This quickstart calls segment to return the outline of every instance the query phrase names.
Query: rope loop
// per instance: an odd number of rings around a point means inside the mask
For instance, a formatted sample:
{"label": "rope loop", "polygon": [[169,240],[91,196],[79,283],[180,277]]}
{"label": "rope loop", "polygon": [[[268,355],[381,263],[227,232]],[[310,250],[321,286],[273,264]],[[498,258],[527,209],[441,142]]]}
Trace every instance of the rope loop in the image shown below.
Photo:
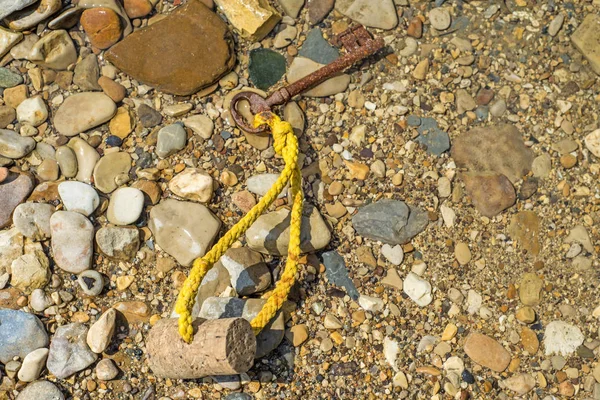
{"label": "rope loop", "polygon": [[238,238],[254,223],[259,216],[265,212],[289,183],[293,200],[290,218],[290,237],[286,264],[281,276],[262,309],[250,323],[256,335],[266,326],[277,313],[287,299],[295,280],[300,252],[300,238],[302,217],[303,201],[301,174],[298,164],[298,142],[291,125],[271,112],[267,111],[256,115],[253,123],[255,127],[265,124],[269,126],[273,137],[275,152],[283,157],[285,165],[278,179],[260,201],[217,242],[205,255],[194,260],[191,270],[182,287],[175,306],[175,310],[179,315],[178,325],[180,335],[187,344],[192,342],[194,334],[192,323],[194,318],[191,314],[199,288],[205,275]]}

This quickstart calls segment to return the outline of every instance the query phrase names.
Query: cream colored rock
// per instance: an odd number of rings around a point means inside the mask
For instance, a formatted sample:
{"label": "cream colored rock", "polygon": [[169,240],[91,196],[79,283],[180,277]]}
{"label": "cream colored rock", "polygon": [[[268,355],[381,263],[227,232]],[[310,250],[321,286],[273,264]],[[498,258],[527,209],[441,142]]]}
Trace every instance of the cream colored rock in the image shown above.
{"label": "cream colored rock", "polygon": [[395,5],[393,0],[337,0],[335,4],[336,10],[357,22],[366,26],[384,29],[393,29],[398,23],[398,19]]}
{"label": "cream colored rock", "polygon": [[41,38],[33,47],[29,55],[28,59],[40,66],[57,70],[66,70],[72,64],[76,63],[77,59],[77,52],[73,43],[67,31],[63,30],[56,30],[49,33]]}
{"label": "cream colored rock", "polygon": [[275,26],[281,20],[281,15],[270,5],[268,0],[216,0],[215,2],[225,15],[231,24],[240,32],[242,36],[255,41],[262,40]]}
{"label": "cream colored rock", "polygon": [[169,183],[169,189],[178,196],[188,200],[197,201],[203,203],[208,203],[212,197],[213,191],[213,179],[207,172],[199,168],[186,168],[186,169],[174,177]]}
{"label": "cream colored rock", "polygon": [[16,110],[17,114],[17,119],[22,123],[24,122],[36,127],[40,125],[45,122],[48,116],[48,110],[45,103],[41,96],[36,96],[24,100],[20,103]]}
{"label": "cream colored rock", "polygon": [[85,92],[72,95],[65,99],[63,103],[56,112],[54,116],[54,126],[60,134],[67,136],[74,136],[100,125],[108,121],[115,115],[117,108],[115,103],[108,96],[103,93],[97,92]]}
{"label": "cream colored rock", "polygon": [[94,179],[94,183],[97,189],[104,193],[112,193],[117,187],[116,178],[122,175],[128,175],[131,168],[131,156],[125,152],[113,152],[105,155],[96,163],[93,174]]}
{"label": "cream colored rock", "polygon": [[599,158],[600,158],[600,129],[596,129],[585,137],[585,144],[587,149],[595,156]]}
{"label": "cream colored rock", "polygon": [[600,48],[598,44],[600,41],[600,16],[596,13],[589,13],[577,29],[571,36],[571,40],[574,45],[583,55],[588,61],[591,67],[596,74],[600,75]]}
{"label": "cream colored rock", "polygon": [[100,157],[97,151],[81,138],[72,138],[67,145],[74,151],[77,161],[78,170],[75,179],[85,183],[91,183],[93,171],[96,164]]}
{"label": "cream colored rock", "polygon": [[0,57],[3,57],[7,53],[18,43],[23,39],[23,34],[19,33],[13,32],[4,28],[0,27]]}
{"label": "cream colored rock", "polygon": [[100,354],[108,347],[113,336],[116,323],[116,309],[110,308],[94,323],[91,326],[87,334],[86,341],[90,349],[94,352]]}
{"label": "cream colored rock", "polygon": [[7,18],[9,28],[15,31],[23,31],[32,28],[52,15],[60,10],[62,5],[61,0],[41,0],[37,7],[33,9],[27,9],[14,13]]}
{"label": "cream colored rock", "polygon": [[197,203],[167,199],[152,208],[148,225],[152,232],[158,245],[165,251],[172,256],[181,264],[185,266],[190,265],[195,258],[202,256],[208,251],[221,227],[221,221],[206,207]]}
{"label": "cream colored rock", "polygon": [[[350,82],[350,76],[346,74],[340,74],[329,79],[307,91],[303,92],[303,96],[314,97],[324,97],[337,94],[346,90]],[[324,66],[307,58],[301,57],[296,57],[292,62],[287,73],[287,80],[289,83],[293,83],[303,78],[309,74]]]}
{"label": "cream colored rock", "polygon": [[[290,221],[290,211],[285,208],[262,215],[246,232],[246,237],[249,247],[264,254],[269,254],[281,256],[287,254],[290,231],[289,225]],[[302,221],[301,238],[300,248],[303,253],[313,252],[327,246],[331,238],[331,233],[327,225],[315,207],[305,204]]]}

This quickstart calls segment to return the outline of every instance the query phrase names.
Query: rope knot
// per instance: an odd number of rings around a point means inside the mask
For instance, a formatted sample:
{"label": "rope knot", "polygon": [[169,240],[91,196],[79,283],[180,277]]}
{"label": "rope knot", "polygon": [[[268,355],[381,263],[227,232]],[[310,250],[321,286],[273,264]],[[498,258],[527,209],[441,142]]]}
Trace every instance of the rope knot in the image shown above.
{"label": "rope knot", "polygon": [[279,155],[284,155],[285,148],[291,144],[290,140],[294,136],[293,129],[287,121],[283,121],[276,115],[269,111],[267,111],[256,114],[253,123],[255,127],[262,125],[268,125],[271,131],[273,138],[273,145],[275,152]]}

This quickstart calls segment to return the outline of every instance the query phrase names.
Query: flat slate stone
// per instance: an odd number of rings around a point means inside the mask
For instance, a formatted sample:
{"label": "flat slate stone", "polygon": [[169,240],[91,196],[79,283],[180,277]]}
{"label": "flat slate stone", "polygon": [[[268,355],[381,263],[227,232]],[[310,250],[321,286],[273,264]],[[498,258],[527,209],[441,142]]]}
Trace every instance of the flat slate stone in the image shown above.
{"label": "flat slate stone", "polygon": [[322,32],[319,28],[315,28],[308,32],[306,39],[298,53],[299,56],[305,57],[322,64],[328,64],[336,60],[339,56],[339,51],[324,39]]}
{"label": "flat slate stone", "polygon": [[7,68],[0,67],[0,88],[11,88],[20,84],[23,82],[22,76],[14,72]]}
{"label": "flat slate stone", "polygon": [[353,300],[357,300],[360,295],[352,280],[350,278],[343,257],[335,251],[330,251],[322,254],[324,264],[326,268],[326,275],[329,281],[333,284],[345,288],[347,293]]}
{"label": "flat slate stone", "polygon": [[600,75],[600,15],[594,13],[590,13],[585,18],[581,24],[573,34],[571,39],[574,45],[585,57],[596,74]]}
{"label": "flat slate stone", "polygon": [[249,73],[250,79],[256,87],[262,90],[265,90],[277,83],[286,72],[286,64],[284,56],[272,50],[263,48],[261,48],[250,51]]}
{"label": "flat slate stone", "polygon": [[198,0],[193,0],[178,8],[171,14],[163,19],[145,28],[136,31],[114,46],[106,54],[107,60],[135,79],[165,92],[183,96],[192,94],[212,84],[233,68],[235,61],[232,36],[223,20]]}
{"label": "flat slate stone", "polygon": [[42,323],[35,315],[18,310],[0,309],[0,362],[5,364],[16,356],[23,358],[32,351],[48,345],[48,336]]}

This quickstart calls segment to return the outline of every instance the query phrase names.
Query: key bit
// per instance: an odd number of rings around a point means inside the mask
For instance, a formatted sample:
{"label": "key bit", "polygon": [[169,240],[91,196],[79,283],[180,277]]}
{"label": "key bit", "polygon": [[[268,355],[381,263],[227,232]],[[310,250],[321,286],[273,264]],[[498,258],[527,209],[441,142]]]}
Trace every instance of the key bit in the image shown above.
{"label": "key bit", "polygon": [[346,51],[344,55],[314,72],[295,82],[277,90],[265,98],[254,92],[246,91],[236,94],[231,101],[230,110],[233,118],[237,125],[247,132],[254,133],[265,132],[268,128],[264,125],[255,128],[250,126],[237,109],[237,104],[242,100],[249,101],[250,111],[254,114],[271,110],[273,106],[283,105],[295,96],[312,88],[350,67],[356,63],[374,54],[384,46],[383,38],[373,38],[369,32],[361,25],[356,25],[337,35],[336,42],[341,44]]}

